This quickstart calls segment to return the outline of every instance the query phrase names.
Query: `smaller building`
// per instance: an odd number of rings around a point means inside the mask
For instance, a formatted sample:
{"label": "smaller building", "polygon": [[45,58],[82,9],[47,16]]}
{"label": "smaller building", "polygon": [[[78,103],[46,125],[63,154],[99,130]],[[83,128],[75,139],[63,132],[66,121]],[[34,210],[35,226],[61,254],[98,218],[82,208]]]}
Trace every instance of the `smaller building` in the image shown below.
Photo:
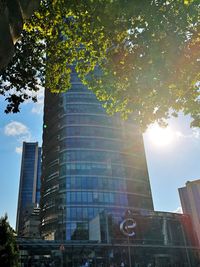
{"label": "smaller building", "polygon": [[109,209],[101,212],[89,222],[89,236],[90,240],[54,240],[50,241],[44,240],[18,239],[18,244],[21,252],[27,252],[21,256],[21,261],[26,262],[31,257],[37,262],[36,256],[41,259],[45,256],[48,256],[48,260],[54,263],[56,267],[64,266],[67,267],[78,267],[82,266],[99,267],[122,266],[147,267],[195,267],[199,266],[199,248],[196,244],[196,239],[191,224],[189,215],[164,212],[158,212],[146,210],[113,210]]}
{"label": "smaller building", "polygon": [[184,214],[189,214],[191,218],[194,230],[197,237],[199,246],[200,246],[200,179],[198,180],[190,181],[186,182],[186,186],[178,189],[181,202],[182,208]]}
{"label": "smaller building", "polygon": [[94,241],[106,244],[113,244],[113,246],[108,253],[110,258],[110,262],[114,264],[118,264],[122,261],[125,263],[130,265],[130,260],[134,266],[157,266],[161,267],[172,266],[198,266],[198,256],[197,241],[193,231],[189,215],[185,215],[173,213],[143,210],[137,211],[132,211],[128,210],[122,217],[122,214],[110,211],[100,213],[94,219],[90,221],[90,241]]}
{"label": "smaller building", "polygon": [[40,202],[41,167],[41,147],[39,147],[37,142],[23,142],[23,147],[21,164],[20,181],[19,187],[18,204],[17,210],[16,229],[18,236],[22,236],[23,234],[25,225],[24,224],[28,214],[29,216],[33,211],[33,207],[37,207]]}
{"label": "smaller building", "polygon": [[40,237],[40,209],[38,204],[28,206],[25,212],[23,227],[21,235],[21,237],[32,239],[39,239]]}

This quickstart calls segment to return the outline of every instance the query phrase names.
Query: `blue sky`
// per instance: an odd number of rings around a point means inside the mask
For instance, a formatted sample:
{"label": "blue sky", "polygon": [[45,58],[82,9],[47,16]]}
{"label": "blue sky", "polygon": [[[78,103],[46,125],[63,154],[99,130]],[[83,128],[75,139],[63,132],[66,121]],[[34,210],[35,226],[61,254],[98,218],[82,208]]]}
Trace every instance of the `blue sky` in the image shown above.
{"label": "blue sky", "polygon": [[[176,211],[180,206],[178,191],[178,187],[184,186],[186,181],[200,178],[200,166],[199,162],[200,148],[200,129],[190,129],[189,125],[191,121],[189,117],[180,116],[178,119],[171,119],[169,122],[169,127],[171,131],[171,140],[168,145],[158,145],[148,130],[144,135],[144,141],[147,161],[155,210],[166,211]],[[18,191],[20,173],[22,141],[38,141],[41,146],[42,132],[42,102],[43,98],[41,93],[39,99],[39,103],[35,104],[29,103],[22,105],[20,114],[4,114],[5,103],[2,97],[0,99],[0,112],[1,116],[0,129],[0,160],[1,166],[0,185],[0,216],[7,212],[11,225],[15,227]]]}

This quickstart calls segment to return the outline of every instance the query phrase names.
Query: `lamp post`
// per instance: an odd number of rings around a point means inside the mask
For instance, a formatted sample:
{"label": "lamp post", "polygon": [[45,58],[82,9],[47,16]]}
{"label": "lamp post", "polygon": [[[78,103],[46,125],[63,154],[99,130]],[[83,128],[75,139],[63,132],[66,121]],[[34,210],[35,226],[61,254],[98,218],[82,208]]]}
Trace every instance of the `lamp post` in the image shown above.
{"label": "lamp post", "polygon": [[61,226],[61,238],[62,244],[60,245],[61,257],[61,267],[65,266],[64,265],[64,252],[65,248],[63,242],[64,244],[64,206],[60,206],[61,213],[62,217]]}
{"label": "lamp post", "polygon": [[130,211],[126,212],[128,213],[129,217],[123,220],[120,224],[120,229],[122,233],[126,236],[127,236],[128,253],[129,265],[129,267],[132,267],[131,253],[130,246],[130,237],[136,236],[135,235],[134,229],[136,226],[136,221],[131,217],[130,216],[131,212]]}
{"label": "lamp post", "polygon": [[132,267],[131,255],[130,248],[130,243],[129,236],[127,237],[128,241],[128,253],[129,263],[129,267]]}

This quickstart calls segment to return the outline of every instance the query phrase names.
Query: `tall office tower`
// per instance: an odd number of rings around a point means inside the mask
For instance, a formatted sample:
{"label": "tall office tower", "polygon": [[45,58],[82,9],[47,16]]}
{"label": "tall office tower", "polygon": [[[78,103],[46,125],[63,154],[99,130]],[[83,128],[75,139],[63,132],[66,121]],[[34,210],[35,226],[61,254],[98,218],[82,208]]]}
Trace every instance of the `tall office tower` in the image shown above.
{"label": "tall office tower", "polygon": [[200,199],[200,180],[196,180],[194,181],[188,181],[186,184],[186,186],[178,189],[182,207],[183,211],[183,213],[186,213],[190,215],[192,221],[193,227],[197,237],[199,245],[200,245]]}
{"label": "tall office tower", "polygon": [[120,119],[119,116],[109,116],[104,109],[93,93],[81,84],[74,70],[72,76],[72,88],[66,93],[54,95],[50,94],[46,91],[45,99],[44,116],[42,172],[41,199],[41,213],[42,221],[41,230],[43,238],[52,240],[62,239],[66,240],[81,239],[87,240],[89,237],[89,221],[99,213],[106,209],[121,214],[128,208],[136,210],[141,209],[153,210],[153,205],[149,180],[143,143],[142,135],[137,126],[130,122],[126,122]]}
{"label": "tall office tower", "polygon": [[21,166],[20,180],[18,200],[17,217],[16,226],[16,230],[19,236],[23,234],[24,228],[25,219],[29,213],[30,215],[35,207],[40,201],[40,184],[41,168],[41,147],[39,147],[37,142],[33,142],[29,143],[24,141],[23,146]]}

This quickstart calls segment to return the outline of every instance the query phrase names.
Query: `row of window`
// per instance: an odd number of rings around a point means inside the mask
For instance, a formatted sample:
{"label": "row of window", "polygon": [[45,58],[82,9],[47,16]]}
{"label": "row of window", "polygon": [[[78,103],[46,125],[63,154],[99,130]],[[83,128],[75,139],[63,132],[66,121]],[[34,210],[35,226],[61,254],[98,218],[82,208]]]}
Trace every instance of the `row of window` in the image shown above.
{"label": "row of window", "polygon": [[128,142],[127,138],[133,142],[133,141],[138,143],[140,140],[141,139],[136,139],[134,134],[132,132],[123,130],[120,128],[100,127],[99,126],[97,127],[93,125],[89,126],[88,125],[84,126],[77,125],[79,126],[66,126],[59,131],[60,138],[74,136],[97,136],[107,138],[116,138],[120,139],[121,138],[125,138],[127,141]]}
{"label": "row of window", "polygon": [[[108,168],[102,164],[95,164],[94,162],[93,166],[91,163],[80,163],[82,164],[76,163],[78,164],[74,163],[70,164],[69,162],[69,164],[65,164],[61,166],[59,172],[60,176],[73,175],[95,175],[108,176],[112,176],[112,172],[111,168]],[[122,170],[121,172],[121,176],[124,176],[124,174]]]}
{"label": "row of window", "polygon": [[144,165],[144,162],[138,154],[136,155],[127,155],[119,153],[109,151],[105,151],[79,150],[74,150],[68,151],[68,150],[60,153],[59,158],[60,163],[63,163],[69,161],[87,161],[94,162],[92,161],[99,162],[105,162],[119,163],[129,165],[135,165],[138,167],[143,163]]}
{"label": "row of window", "polygon": [[67,125],[74,124],[79,124],[77,125],[83,124],[100,125],[108,125],[112,126],[112,123],[116,125],[117,128],[117,125],[121,125],[119,121],[110,116],[102,114],[100,115],[89,114],[85,115],[83,114],[75,115],[77,114],[71,115],[67,114],[69,115],[65,115],[61,120],[61,126],[67,124]]}
{"label": "row of window", "polygon": [[112,129],[105,127],[96,127],[93,125],[90,126],[86,125],[82,125],[70,126],[65,123],[63,126],[62,124],[60,129],[54,126],[56,122],[50,126],[52,127],[50,130],[48,125],[48,130],[46,130],[46,136],[45,141],[48,143],[53,141],[62,140],[66,138],[76,137],[77,138],[81,137],[82,138],[100,137],[101,138],[121,138],[123,137],[121,132],[117,129]]}
{"label": "row of window", "polygon": [[66,187],[64,188],[71,189],[90,189],[88,190],[95,189],[102,190],[121,191],[126,191],[126,181],[122,179],[113,179],[101,177],[88,177],[84,176],[82,177],[67,177],[66,182]]}
{"label": "row of window", "polygon": [[70,161],[106,161],[110,159],[110,161],[120,161],[121,163],[122,157],[119,153],[117,153],[109,152],[105,151],[81,150],[74,150],[68,151],[68,150],[60,153],[59,157],[60,163]]}
{"label": "row of window", "polygon": [[[104,210],[104,208],[100,207],[71,207],[66,209],[66,215],[67,221],[71,221],[76,220],[74,221],[83,220],[89,220],[93,218],[98,214]],[[77,223],[71,222],[72,223],[67,223],[67,229],[75,229]]]}
{"label": "row of window", "polygon": [[150,198],[143,197],[137,196],[133,194],[116,193],[110,192],[85,192],[81,191],[79,192],[67,192],[67,205],[84,204],[93,205],[98,204],[100,205],[123,206],[125,207],[129,205],[135,208],[147,208],[145,209],[151,208],[151,203],[152,205]]}
{"label": "row of window", "polygon": [[[106,208],[104,207],[100,207],[96,206],[102,203],[97,202],[96,199],[95,199],[92,206],[85,207],[85,206],[80,207],[72,206],[71,207],[67,206],[66,213],[66,215],[67,221],[71,221],[75,220],[75,221],[87,219],[91,219],[101,212]],[[145,209],[152,208],[150,199],[147,198],[143,199],[136,197],[138,196],[133,196],[129,195],[128,197],[129,199],[128,201],[130,201],[130,197],[132,197],[132,204],[133,204],[135,200],[135,205],[132,205],[133,208],[144,208]],[[109,209],[109,203],[112,207],[112,211],[113,211],[115,204],[116,206],[120,206],[119,203],[114,202],[114,203],[107,202],[108,207]],[[128,204],[126,196],[121,197],[125,199],[123,200],[125,204],[120,205],[123,206],[124,206],[125,210],[128,205]],[[105,201],[103,204],[105,205]],[[75,205],[77,204],[79,203],[75,203]],[[129,202],[129,206],[131,206],[130,204]]]}
{"label": "row of window", "polygon": [[[61,168],[66,168],[68,170],[90,170],[107,169],[111,169],[111,163],[109,160],[108,162],[104,163],[106,162],[85,162],[71,163],[63,164]],[[59,172],[62,173],[62,171]]]}
{"label": "row of window", "polygon": [[78,192],[67,192],[67,205],[72,204],[93,204],[112,205],[127,206],[128,202],[127,198],[127,194],[122,193],[102,192],[96,192],[80,191]]}
{"label": "row of window", "polygon": [[87,190],[92,190],[96,189],[101,190],[116,191],[120,191],[122,192],[127,191],[136,193],[141,194],[149,194],[149,190],[146,184],[133,180],[116,179],[112,178],[102,177],[94,177],[80,176],[77,176],[73,177],[67,177],[66,181],[60,184],[59,189],[62,190],[70,189],[73,190],[79,189],[83,190],[83,189]]}
{"label": "row of window", "polygon": [[72,104],[68,103],[64,106],[63,107],[63,112],[70,113],[92,113],[96,114],[101,113],[105,113],[105,111],[103,107],[99,104],[95,103],[76,104]]}
{"label": "row of window", "polygon": [[31,204],[32,200],[32,192],[28,191],[30,192],[26,192],[22,195],[21,200],[22,207],[23,205],[24,207],[29,204]]}
{"label": "row of window", "polygon": [[[108,191],[127,192],[149,196],[150,196],[150,190],[147,184],[142,183],[138,181],[132,180],[116,179],[112,178],[112,179],[104,177],[95,177],[79,176],[76,176],[72,177],[67,177],[67,179],[63,181],[59,184],[59,190],[61,191],[72,190],[91,190]],[[46,190],[43,196],[47,196],[51,194],[53,194],[58,191],[58,186],[53,185]]]}
{"label": "row of window", "polygon": [[[86,112],[80,112],[80,114],[74,114],[72,115],[61,112],[60,115],[59,124],[59,128],[61,128],[66,125],[70,125],[74,124],[81,125],[92,125],[90,126],[98,125],[107,126],[121,129],[121,133],[125,130],[133,135],[139,134],[138,127],[135,126],[137,125],[127,123],[116,116],[110,116],[106,114],[102,113],[92,114],[88,113],[84,114]],[[58,125],[57,116],[59,115],[54,112],[53,114],[49,116],[52,119],[48,121],[48,124],[46,120],[45,128],[46,127],[44,130],[46,130],[52,127],[55,128],[55,125]]]}
{"label": "row of window", "polygon": [[[120,193],[110,192],[99,192],[95,191],[91,192],[87,191],[78,191],[74,192],[68,191],[68,192],[64,194],[63,193],[64,197],[63,196],[57,199],[56,202],[59,205],[82,205],[97,206],[97,205],[109,208],[110,207],[125,207],[129,206],[133,208],[152,209],[153,207],[152,200],[150,196],[148,197],[144,196],[140,196],[133,194]],[[65,195],[66,197],[68,199],[65,199]]]}
{"label": "row of window", "polygon": [[84,92],[88,92],[86,93],[90,92],[87,88],[87,87],[83,85],[84,84],[77,82],[79,83],[74,83],[74,81],[72,81],[72,87],[67,91],[69,92],[61,94],[61,98],[65,96],[65,95],[69,93],[70,95],[70,93],[81,92],[79,93]]}
{"label": "row of window", "polygon": [[65,105],[69,103],[67,102],[84,102],[89,101],[89,103],[92,99],[92,102],[100,104],[99,103],[99,102],[96,98],[96,96],[88,91],[87,93],[83,92],[76,93],[76,92],[71,91],[71,92],[69,91],[68,93],[63,96],[62,101],[62,105]]}
{"label": "row of window", "polygon": [[60,142],[60,146],[61,150],[66,149],[77,148],[82,149],[80,148],[90,149],[94,149],[109,150],[127,153],[142,153],[143,149],[143,145],[142,147],[141,144],[137,144],[132,142],[131,143],[124,140],[116,139],[117,140],[111,139],[98,138],[92,137],[94,138],[88,137],[80,138],[73,137],[75,138],[67,138]]}
{"label": "row of window", "polygon": [[113,165],[109,162],[105,163],[99,163],[91,162],[85,163],[87,162],[84,162],[80,163],[69,163],[61,165],[59,172],[60,178],[61,176],[72,175],[96,175],[118,177],[131,177],[134,179],[142,180],[146,180],[148,177],[148,175],[146,171],[145,173],[145,169],[137,169],[133,167],[124,166],[118,165]]}
{"label": "row of window", "polygon": [[122,137],[122,133],[119,129],[113,128],[104,127],[86,126],[70,126],[72,127],[67,126],[61,130],[60,133],[60,137],[73,136],[98,136],[108,138],[120,138]]}

